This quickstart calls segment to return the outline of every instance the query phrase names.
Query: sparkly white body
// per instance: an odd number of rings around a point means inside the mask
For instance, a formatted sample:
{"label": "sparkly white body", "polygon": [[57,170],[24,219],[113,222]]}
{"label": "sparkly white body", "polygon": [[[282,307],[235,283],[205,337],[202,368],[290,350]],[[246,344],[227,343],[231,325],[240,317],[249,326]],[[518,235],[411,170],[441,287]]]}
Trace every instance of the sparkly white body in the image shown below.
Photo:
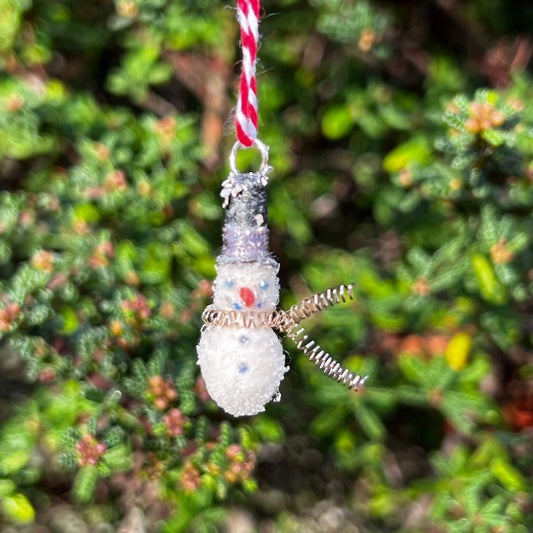
{"label": "sparkly white body", "polygon": [[[285,365],[285,359],[281,343],[274,331],[268,326],[252,328],[211,326],[203,329],[197,349],[199,364],[210,396],[223,409],[234,416],[253,415],[263,411],[266,403],[279,398],[279,386],[284,374],[289,369]],[[214,305],[216,309],[254,313],[275,310],[279,299],[279,283],[276,266],[260,263],[235,263],[217,264],[217,275],[214,286]]]}

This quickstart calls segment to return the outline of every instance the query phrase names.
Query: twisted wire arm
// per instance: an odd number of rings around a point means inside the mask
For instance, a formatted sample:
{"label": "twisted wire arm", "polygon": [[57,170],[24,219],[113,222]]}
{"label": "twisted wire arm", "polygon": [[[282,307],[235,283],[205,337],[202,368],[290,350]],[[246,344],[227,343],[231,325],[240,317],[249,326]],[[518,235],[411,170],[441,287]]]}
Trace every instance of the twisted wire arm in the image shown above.
{"label": "twisted wire arm", "polygon": [[296,344],[297,348],[301,350],[311,361],[327,375],[351,389],[358,390],[360,386],[364,384],[369,376],[362,377],[359,375],[351,372],[340,363],[333,358],[305,333],[304,327],[291,331],[288,335]]}
{"label": "twisted wire arm", "polygon": [[306,298],[297,304],[293,305],[287,312],[292,319],[297,323],[324,309],[341,303],[345,303],[347,300],[354,300],[354,295],[353,293],[354,283],[347,284],[349,285],[342,284],[333,288],[329,288],[322,292]]}

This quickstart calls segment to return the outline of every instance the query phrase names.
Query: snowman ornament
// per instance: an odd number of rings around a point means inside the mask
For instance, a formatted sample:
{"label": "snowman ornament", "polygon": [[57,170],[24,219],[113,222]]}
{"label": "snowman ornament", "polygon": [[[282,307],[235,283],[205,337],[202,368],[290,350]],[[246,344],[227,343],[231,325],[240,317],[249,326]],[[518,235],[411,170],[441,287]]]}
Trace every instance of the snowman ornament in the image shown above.
{"label": "snowman ornament", "polygon": [[242,173],[236,169],[236,154],[243,145],[236,143],[230,155],[230,174],[223,183],[221,193],[225,215],[222,250],[216,261],[216,276],[213,289],[213,303],[206,308],[202,316],[204,323],[197,348],[198,360],[208,393],[217,405],[233,416],[253,415],[264,411],[266,403],[280,400],[279,386],[288,369],[279,334],[284,334],[296,342],[297,347],[312,361],[328,375],[356,391],[366,380],[346,369],[310,339],[300,325],[300,321],[325,308],[353,298],[353,285],[342,285],[305,299],[285,311],[278,309],[279,297],[278,264],[270,254],[269,241],[267,192],[268,174],[271,168],[268,164],[268,148],[256,138],[253,144],[261,151],[262,161],[260,172]]}

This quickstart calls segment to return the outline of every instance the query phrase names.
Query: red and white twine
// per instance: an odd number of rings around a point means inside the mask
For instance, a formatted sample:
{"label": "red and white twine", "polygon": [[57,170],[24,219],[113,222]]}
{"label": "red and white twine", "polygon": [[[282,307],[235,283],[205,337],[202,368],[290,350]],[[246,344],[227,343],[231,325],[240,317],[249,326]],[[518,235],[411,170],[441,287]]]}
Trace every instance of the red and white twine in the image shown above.
{"label": "red and white twine", "polygon": [[235,119],[237,136],[238,141],[246,147],[251,147],[257,136],[258,114],[258,108],[256,82],[256,62],[259,36],[258,29],[258,22],[260,6],[260,0],[238,0],[238,21],[240,25],[243,62]]}

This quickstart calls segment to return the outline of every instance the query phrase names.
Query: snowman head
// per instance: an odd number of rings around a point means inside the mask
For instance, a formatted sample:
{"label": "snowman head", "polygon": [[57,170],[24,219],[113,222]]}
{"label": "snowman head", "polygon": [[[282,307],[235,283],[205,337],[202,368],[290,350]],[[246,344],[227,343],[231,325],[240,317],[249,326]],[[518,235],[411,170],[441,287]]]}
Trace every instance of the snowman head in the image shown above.
{"label": "snowman head", "polygon": [[228,263],[216,265],[217,273],[214,286],[214,306],[219,309],[257,312],[258,311],[270,311],[276,308],[279,300],[279,281],[277,275],[278,265],[251,262],[249,263]]}

